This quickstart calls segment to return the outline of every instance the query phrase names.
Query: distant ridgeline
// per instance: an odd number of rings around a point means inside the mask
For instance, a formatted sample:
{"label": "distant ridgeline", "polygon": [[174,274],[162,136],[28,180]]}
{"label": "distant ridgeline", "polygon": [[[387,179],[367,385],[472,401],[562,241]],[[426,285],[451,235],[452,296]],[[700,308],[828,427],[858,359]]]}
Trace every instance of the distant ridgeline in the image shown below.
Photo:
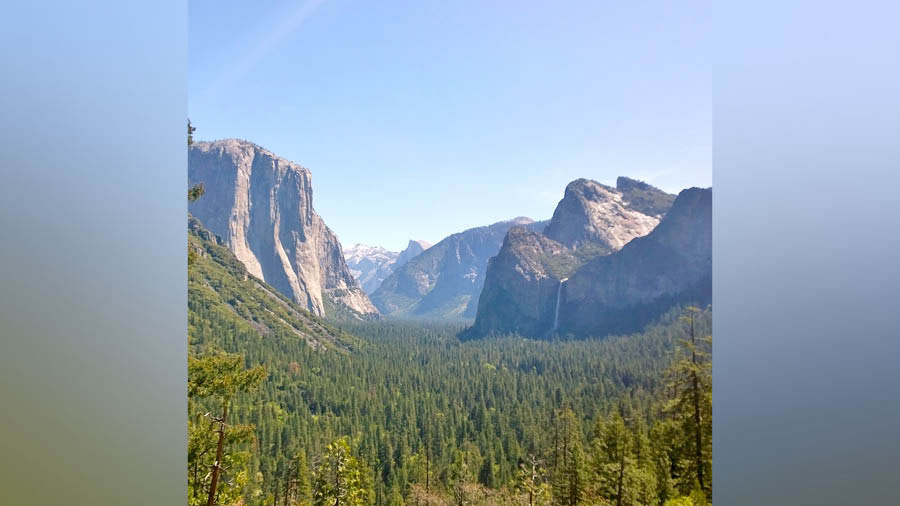
{"label": "distant ridgeline", "polygon": [[546,222],[535,222],[528,218],[521,217],[487,226],[469,229],[449,236],[427,249],[398,268],[382,282],[379,288],[371,296],[372,301],[382,314],[392,317],[412,319],[456,320],[474,318],[479,298],[485,279],[485,273],[489,259],[498,253],[508,230],[514,226],[535,229],[543,228]]}
{"label": "distant ridgeline", "polygon": [[344,249],[344,256],[352,274],[359,282],[366,293],[370,295],[378,289],[383,281],[393,272],[404,265],[411,259],[432,246],[429,242],[418,240],[410,240],[406,248],[400,252],[393,252],[379,246],[370,246],[359,244]]}
{"label": "distant ridgeline", "polygon": [[676,196],[639,181],[620,176],[614,188],[584,178],[569,183],[549,222],[538,222],[522,217],[452,234],[433,246],[414,240],[404,252],[394,253],[379,247],[356,245],[344,251],[337,237],[312,207],[311,172],[244,139],[194,143],[189,150],[189,182],[204,184],[205,195],[190,204],[189,211],[217,236],[249,273],[301,307],[333,321],[364,320],[384,316],[397,319],[475,321],[460,337],[477,338],[492,334],[511,334],[540,339],[571,336],[578,338],[636,332],[676,304],[708,304],[711,299],[711,189],[690,188]]}
{"label": "distant ridgeline", "polygon": [[533,338],[602,336],[636,331],[676,305],[687,303],[704,305],[711,302],[711,189],[689,188],[675,197],[642,182],[620,177],[615,189],[583,178],[570,183],[550,222],[542,232],[515,226],[509,230],[498,255],[490,260],[474,323],[460,337],[477,338],[492,334],[516,334]]}

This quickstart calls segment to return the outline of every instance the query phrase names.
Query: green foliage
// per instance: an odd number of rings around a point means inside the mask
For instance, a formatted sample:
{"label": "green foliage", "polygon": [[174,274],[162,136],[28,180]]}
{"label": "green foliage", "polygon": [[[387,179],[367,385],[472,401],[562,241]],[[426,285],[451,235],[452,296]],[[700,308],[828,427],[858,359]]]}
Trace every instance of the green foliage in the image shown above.
{"label": "green foliage", "polygon": [[205,194],[205,186],[201,183],[197,183],[191,187],[188,191],[188,201],[193,202],[197,200]]}
{"label": "green foliage", "polygon": [[520,465],[519,479],[517,484],[519,493],[522,495],[523,504],[530,506],[549,506],[552,496],[552,490],[550,485],[546,480],[542,462],[537,459],[534,455],[530,455],[528,461],[524,462]]}
{"label": "green foliage", "polygon": [[202,348],[199,343],[213,342],[236,349],[231,343],[241,342],[245,345],[265,337],[275,342],[286,341],[293,345],[303,343],[314,348],[329,347],[351,349],[360,345],[360,340],[336,329],[260,280],[250,275],[241,262],[225,247],[211,241],[211,235],[197,224],[189,235],[189,250],[196,252],[188,274],[188,335],[192,342]]}
{"label": "green foliage", "polygon": [[317,468],[313,493],[313,506],[366,506],[374,504],[374,496],[371,479],[368,471],[359,460],[351,454],[348,438],[344,437],[338,439],[326,447],[322,462]]}
{"label": "green foliage", "polygon": [[187,121],[187,142],[188,146],[192,145],[193,143],[193,134],[196,130],[196,127],[193,127],[189,118]]}
{"label": "green foliage", "polygon": [[188,397],[194,399],[214,396],[227,401],[238,392],[246,392],[258,385],[265,376],[265,368],[260,366],[246,371],[243,367],[244,358],[239,355],[221,353],[199,358],[192,356],[188,358]]}
{"label": "green foliage", "polygon": [[576,249],[568,251],[563,254],[546,255],[541,258],[541,262],[544,267],[551,276],[557,279],[564,279],[574,274],[576,270],[591,260],[598,257],[610,254],[613,251],[602,245],[591,242],[585,242]]}
{"label": "green foliage", "polygon": [[[252,390],[265,378],[265,370],[262,366],[244,370],[244,359],[239,355],[217,353],[202,357],[190,356],[188,360],[188,381],[189,415],[188,434],[189,504],[203,504],[206,495],[214,496],[218,504],[231,504],[241,497],[248,483],[246,466],[250,453],[238,451],[225,453],[225,449],[249,441],[252,436],[252,427],[245,425],[231,425],[228,420],[228,409],[230,401],[235,394]],[[211,417],[208,411],[204,416],[196,408],[196,400],[213,398],[221,404],[221,417]],[[226,478],[220,482],[220,475]],[[210,468],[210,474],[204,474]]]}
{"label": "green foliage", "polygon": [[645,214],[652,216],[665,214],[672,205],[675,199],[675,195],[668,194],[656,188],[641,181],[633,180],[629,178],[621,177],[617,182],[617,186],[624,194],[624,199],[633,208]]}
{"label": "green foliage", "polygon": [[[189,270],[189,338],[192,357],[214,356],[213,349],[240,355],[244,369],[266,366],[266,379],[256,390],[234,393],[229,416],[235,432],[226,434],[230,454],[247,458],[226,475],[226,487],[243,487],[241,499],[246,506],[310,503],[316,490],[330,498],[324,477],[333,476],[336,462],[360,471],[358,481],[368,496],[363,504],[530,504],[581,504],[616,504],[617,495],[608,487],[624,456],[622,504],[658,504],[692,492],[686,477],[692,468],[683,461],[691,448],[675,392],[684,397],[675,359],[680,340],[690,340],[690,324],[674,312],[639,334],[580,341],[545,342],[505,336],[461,343],[456,337],[463,325],[416,322],[342,322],[334,325],[315,317],[249,274],[227,249],[197,231],[189,236],[199,258]],[[210,398],[192,398],[192,423],[209,422],[202,413],[218,412],[219,403]],[[709,335],[710,311],[695,313],[695,335]],[[536,479],[525,484],[522,466],[533,456],[539,462]],[[196,455],[210,446],[200,436],[193,442]],[[194,458],[201,478],[208,470],[208,462]],[[298,468],[291,465],[301,454],[306,463]],[[683,362],[687,347],[676,356]]]}
{"label": "green foliage", "polygon": [[706,497],[705,493],[699,489],[695,489],[690,495],[677,497],[664,502],[664,506],[708,506],[711,504]]}
{"label": "green foliage", "polygon": [[697,321],[701,314],[700,308],[688,307],[682,321],[690,326],[688,336],[679,342],[678,358],[668,371],[669,382],[667,386],[670,396],[664,410],[673,422],[670,440],[676,443],[673,447],[674,463],[677,469],[676,484],[681,494],[686,495],[698,488],[705,493],[707,499],[711,499],[712,405],[711,336],[698,329]]}

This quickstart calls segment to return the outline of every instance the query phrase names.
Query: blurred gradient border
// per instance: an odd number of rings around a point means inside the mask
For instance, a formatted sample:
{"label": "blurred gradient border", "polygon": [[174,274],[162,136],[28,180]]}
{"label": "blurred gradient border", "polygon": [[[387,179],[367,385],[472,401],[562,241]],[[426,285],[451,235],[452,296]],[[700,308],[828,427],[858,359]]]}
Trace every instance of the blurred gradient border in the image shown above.
{"label": "blurred gradient border", "polygon": [[0,426],[0,504],[173,505],[186,503],[186,200],[187,8],[185,0],[157,0],[153,2],[5,2],[0,31],[2,54],[0,93],[2,134],[0,201]]}
{"label": "blurred gradient border", "polygon": [[[0,450],[0,504],[168,505],[185,503],[186,318],[185,155],[187,2],[159,0],[152,2],[32,2],[6,5],[0,35],[4,48],[0,94],[2,132],[0,204]],[[900,67],[896,4],[885,2],[764,2],[714,3],[714,238],[714,503],[721,505],[900,505],[895,468],[900,452],[900,379],[896,370],[900,333],[897,315],[900,140]]]}

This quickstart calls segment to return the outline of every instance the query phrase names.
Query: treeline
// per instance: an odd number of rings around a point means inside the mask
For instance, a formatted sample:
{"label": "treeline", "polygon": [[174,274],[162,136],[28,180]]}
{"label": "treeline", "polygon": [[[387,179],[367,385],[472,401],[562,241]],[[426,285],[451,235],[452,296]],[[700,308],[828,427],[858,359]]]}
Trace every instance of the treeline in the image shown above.
{"label": "treeline", "polygon": [[244,369],[265,367],[265,379],[245,393],[237,389],[229,395],[191,396],[192,452],[189,457],[192,504],[206,504],[215,461],[213,447],[222,431],[215,418],[223,413],[223,401],[230,403],[224,441],[223,471],[215,504],[546,504],[680,504],[697,504],[711,496],[709,340],[710,312],[688,313],[694,320],[694,344],[689,343],[691,323],[673,314],[641,334],[597,340],[565,342],[540,342],[511,337],[461,343],[453,336],[460,330],[453,326],[389,323],[372,323],[345,328],[367,342],[352,354],[312,348],[301,339],[278,335],[263,336],[249,328],[241,328],[220,312],[193,316],[191,347],[209,361],[215,348],[239,355]]}

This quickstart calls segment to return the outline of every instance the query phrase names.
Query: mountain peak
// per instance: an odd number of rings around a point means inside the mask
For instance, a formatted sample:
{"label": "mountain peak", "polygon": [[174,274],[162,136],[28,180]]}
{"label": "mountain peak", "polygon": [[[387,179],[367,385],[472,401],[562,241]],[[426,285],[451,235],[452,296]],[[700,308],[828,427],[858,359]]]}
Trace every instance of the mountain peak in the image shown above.
{"label": "mountain peak", "polygon": [[309,177],[310,170],[297,163],[277,155],[270,150],[253,142],[239,138],[226,138],[210,141],[194,141],[190,147],[191,151],[216,154],[236,159],[248,160],[251,164],[257,158],[263,159],[277,168],[304,173]]}
{"label": "mountain peak", "polygon": [[621,192],[626,203],[631,207],[643,213],[651,216],[660,217],[664,215],[668,211],[675,199],[675,196],[667,193],[645,182],[623,176],[617,178],[616,186],[617,190]]}
{"label": "mountain peak", "polygon": [[654,187],[643,181],[635,179],[625,176],[619,176],[616,181],[616,188],[621,191],[623,191],[634,188],[642,190],[650,189]]}
{"label": "mountain peak", "polygon": [[432,244],[426,241],[422,240],[416,240],[410,239],[406,249],[415,248],[416,246],[421,247],[422,251],[426,250],[432,246]]}
{"label": "mountain peak", "polygon": [[550,223],[543,232],[546,236],[571,248],[583,243],[595,243],[614,251],[619,249],[634,238],[648,234],[659,222],[659,218],[644,213],[630,205],[621,191],[594,181],[581,178],[567,184],[563,199],[558,204]]}

